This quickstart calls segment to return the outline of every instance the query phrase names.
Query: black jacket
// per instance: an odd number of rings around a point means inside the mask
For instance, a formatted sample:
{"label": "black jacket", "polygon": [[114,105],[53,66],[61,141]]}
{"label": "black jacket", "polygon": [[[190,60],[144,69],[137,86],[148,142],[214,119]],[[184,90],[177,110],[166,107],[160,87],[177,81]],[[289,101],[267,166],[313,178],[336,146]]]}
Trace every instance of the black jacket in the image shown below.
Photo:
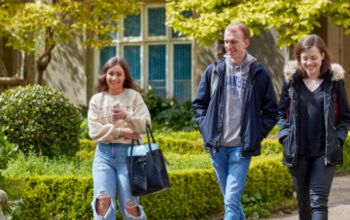
{"label": "black jacket", "polygon": [[[324,83],[324,92],[325,90],[324,101],[325,139],[325,152],[326,156],[325,163],[327,165],[343,163],[343,144],[348,132],[350,123],[350,112],[343,81],[344,75],[344,70],[339,64],[332,64],[331,70],[325,74]],[[279,105],[278,116],[278,124],[280,130],[278,136],[279,140],[283,145],[283,149],[284,153],[283,157],[283,161],[286,166],[291,167],[296,165],[298,160],[298,150],[300,146],[300,133],[299,135],[300,117],[299,103],[297,91],[302,80],[299,74],[296,74],[297,68],[296,62],[290,62],[285,69],[286,81],[283,87]],[[337,109],[339,113],[335,113]]]}
{"label": "black jacket", "polygon": [[[266,69],[261,65],[256,62],[251,64],[248,76],[246,91],[243,100],[241,136],[242,156],[253,156],[260,154],[261,140],[265,137],[275,124],[277,119],[277,103],[271,79]],[[193,106],[195,114],[195,118],[205,143],[205,147],[211,149],[218,150],[222,134],[225,104],[224,97],[224,77],[226,69],[225,61],[221,60],[217,65],[217,71],[213,71],[214,64],[209,65],[203,74],[197,92],[196,97],[193,102]],[[211,84],[211,74],[219,74],[219,84],[212,97],[210,96]]]}

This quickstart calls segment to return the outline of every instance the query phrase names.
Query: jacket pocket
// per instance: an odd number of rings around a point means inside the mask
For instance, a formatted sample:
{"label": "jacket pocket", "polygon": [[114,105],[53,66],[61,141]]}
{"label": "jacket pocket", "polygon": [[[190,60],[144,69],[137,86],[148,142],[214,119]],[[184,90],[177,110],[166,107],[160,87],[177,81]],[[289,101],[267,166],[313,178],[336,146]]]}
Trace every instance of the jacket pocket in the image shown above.
{"label": "jacket pocket", "polygon": [[294,147],[293,149],[292,136],[288,135],[286,137],[282,139],[283,153],[286,160],[289,161],[293,160],[296,155],[296,150]]}

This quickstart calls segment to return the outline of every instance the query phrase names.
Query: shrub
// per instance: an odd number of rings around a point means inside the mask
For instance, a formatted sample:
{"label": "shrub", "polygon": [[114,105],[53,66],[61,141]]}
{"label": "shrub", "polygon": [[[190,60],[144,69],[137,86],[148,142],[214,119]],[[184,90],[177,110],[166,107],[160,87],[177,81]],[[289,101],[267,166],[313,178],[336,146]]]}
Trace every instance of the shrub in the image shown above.
{"label": "shrub", "polygon": [[[5,181],[0,186],[8,192],[11,199],[22,199],[21,214],[14,219],[23,219],[29,216],[33,219],[91,219],[92,213],[90,202],[92,201],[93,189],[91,177],[71,177],[53,176],[49,177],[39,176],[33,176],[29,177],[7,177]],[[212,169],[204,169],[202,170],[191,170],[173,171],[169,173],[171,188],[167,190],[141,198],[141,202],[144,206],[148,219],[202,219],[203,217],[219,213],[223,210],[223,199],[218,186],[214,173]],[[274,157],[265,162],[261,161],[253,162],[249,171],[247,186],[245,189],[243,203],[245,210],[251,210],[247,214],[249,217],[255,211],[260,217],[267,213],[266,208],[279,203],[283,197],[291,197],[292,187],[291,179],[287,170],[280,162],[280,158]],[[261,209],[262,204],[266,209]]]}
{"label": "shrub", "polygon": [[0,130],[0,169],[6,169],[8,165],[9,160],[10,160],[15,157],[15,152],[16,154],[17,149],[14,144],[11,144],[6,138]]}
{"label": "shrub", "polygon": [[68,100],[62,93],[50,88],[36,85],[34,86],[29,85],[25,87],[16,87],[5,92],[0,95],[0,126],[3,132],[7,137],[10,142],[18,145],[20,150],[26,153],[30,151],[51,157],[62,155],[74,155],[79,148],[80,123],[82,118],[77,108],[72,104]]}
{"label": "shrub", "polygon": [[192,131],[196,129],[196,125],[193,117],[193,113],[192,106],[191,102],[179,103],[174,99],[164,99],[160,97],[154,95],[154,94],[151,88],[145,93],[143,93],[143,97],[152,117],[152,125],[153,129],[157,130],[168,131],[172,130],[175,131]]}
{"label": "shrub", "polygon": [[185,102],[181,104],[176,103],[173,107],[163,111],[154,117],[154,120],[162,127],[168,128],[168,129],[176,131],[192,131],[196,129],[197,127],[194,120],[192,106],[191,102]]}
{"label": "shrub", "polygon": [[88,127],[88,123],[87,119],[85,119],[81,122],[80,127],[80,137],[78,138],[83,139],[90,139]]}

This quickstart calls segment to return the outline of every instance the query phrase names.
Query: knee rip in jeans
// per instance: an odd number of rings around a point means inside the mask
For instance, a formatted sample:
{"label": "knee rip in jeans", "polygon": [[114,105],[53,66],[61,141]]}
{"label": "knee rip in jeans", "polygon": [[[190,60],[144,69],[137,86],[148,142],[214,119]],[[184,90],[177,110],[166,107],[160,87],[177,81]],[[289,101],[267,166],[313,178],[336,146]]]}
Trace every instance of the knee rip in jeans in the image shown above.
{"label": "knee rip in jeans", "polygon": [[125,214],[131,218],[129,219],[145,219],[145,215],[142,206],[138,205],[136,202],[132,201],[128,201],[125,206]]}
{"label": "knee rip in jeans", "polygon": [[96,210],[97,214],[101,216],[105,216],[108,210],[111,205],[111,198],[109,194],[105,189],[101,189],[96,199]]}

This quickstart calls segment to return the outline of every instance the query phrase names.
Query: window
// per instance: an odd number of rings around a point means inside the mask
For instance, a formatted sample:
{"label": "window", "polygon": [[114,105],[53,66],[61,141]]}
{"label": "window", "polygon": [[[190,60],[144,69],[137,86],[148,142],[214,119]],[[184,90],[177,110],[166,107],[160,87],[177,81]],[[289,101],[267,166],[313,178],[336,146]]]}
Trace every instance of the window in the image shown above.
{"label": "window", "polygon": [[141,19],[140,15],[134,15],[130,16],[125,19],[124,20],[124,37],[135,37],[140,36],[141,30]]}
{"label": "window", "polygon": [[152,86],[154,93],[163,98],[167,97],[166,96],[166,82],[165,82],[166,64],[165,57],[166,53],[166,49],[165,45],[150,45],[148,51],[149,51],[148,58],[148,81],[150,86]]}
{"label": "window", "polygon": [[148,36],[165,36],[166,34],[165,15],[165,8],[163,7],[159,7],[161,8],[148,8]]}
{"label": "window", "polygon": [[116,55],[116,47],[112,46],[108,47],[106,47],[101,50],[100,53],[100,69],[101,71],[104,65],[108,60]]}
{"label": "window", "polygon": [[163,4],[157,4],[151,3],[143,6],[140,15],[133,15],[128,17],[121,22],[124,27],[118,32],[118,36],[110,47],[104,48],[100,53],[100,61],[102,62],[108,58],[115,55],[125,58],[129,65],[132,78],[141,88],[146,89],[151,86],[155,95],[165,98],[171,98],[175,96],[178,101],[182,102],[191,100],[192,94],[192,73],[193,69],[192,62],[192,41],[181,36],[165,25],[166,12]]}
{"label": "window", "polygon": [[141,86],[140,82],[141,78],[141,68],[140,57],[141,53],[140,46],[125,46],[124,49],[124,57],[128,63],[130,68],[131,76],[138,86]]}
{"label": "window", "polygon": [[192,59],[191,48],[191,44],[175,44],[174,47],[174,71],[173,69],[174,75],[174,95],[178,100],[179,102],[183,102],[187,100],[191,100],[191,71],[192,67],[191,63]]}

